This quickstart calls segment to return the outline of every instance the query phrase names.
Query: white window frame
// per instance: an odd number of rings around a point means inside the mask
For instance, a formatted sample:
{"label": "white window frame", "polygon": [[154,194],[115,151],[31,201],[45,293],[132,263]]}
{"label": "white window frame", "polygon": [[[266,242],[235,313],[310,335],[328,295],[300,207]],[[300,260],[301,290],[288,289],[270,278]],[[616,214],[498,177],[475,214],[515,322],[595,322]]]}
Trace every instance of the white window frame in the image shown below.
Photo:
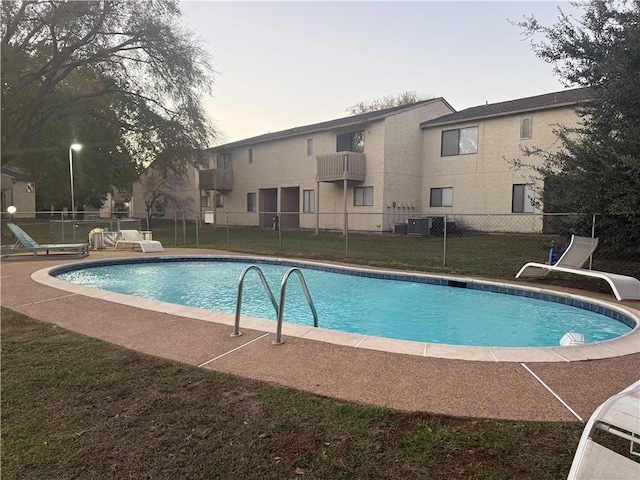
{"label": "white window frame", "polygon": [[162,214],[166,213],[166,199],[165,195],[159,195],[154,201],[152,205],[151,212],[151,213]]}
{"label": "white window frame", "polygon": [[[478,126],[471,126],[462,128],[441,131],[441,157],[474,154],[478,152]],[[445,149],[445,135],[453,138],[454,134],[456,136],[455,141],[456,144],[455,151],[451,150]]]}
{"label": "white window frame", "polygon": [[354,197],[353,206],[374,206],[374,186],[365,186],[363,187],[354,187]]}
{"label": "white window frame", "polygon": [[200,200],[201,206],[202,208],[206,208],[210,207],[210,197],[207,191],[204,191],[200,196]]}
{"label": "white window frame", "polygon": [[315,212],[315,190],[303,190],[303,213],[310,213]]}
{"label": "white window frame", "polygon": [[[453,207],[453,187],[435,187],[430,189],[430,207]],[[434,193],[439,194],[439,201],[434,202]]]}
{"label": "white window frame", "polygon": [[336,137],[336,152],[341,151],[349,151],[359,153],[364,153],[365,145],[365,131],[364,130],[360,130],[337,134]]}
{"label": "white window frame", "polygon": [[530,116],[520,118],[520,139],[532,139],[532,117]]}
{"label": "white window frame", "polygon": [[524,184],[513,184],[512,189],[512,213],[534,213],[535,189],[535,184]]}
{"label": "white window frame", "polygon": [[224,206],[224,194],[222,193],[216,193],[215,196],[215,204],[216,208],[223,208]]}
{"label": "white window frame", "polygon": [[255,192],[248,192],[247,195],[247,212],[256,212],[256,208],[257,206],[256,202],[257,196]]}
{"label": "white window frame", "polygon": [[232,168],[232,157],[230,152],[226,152],[228,153],[222,153],[217,155],[216,158],[216,168],[220,170],[227,170]]}

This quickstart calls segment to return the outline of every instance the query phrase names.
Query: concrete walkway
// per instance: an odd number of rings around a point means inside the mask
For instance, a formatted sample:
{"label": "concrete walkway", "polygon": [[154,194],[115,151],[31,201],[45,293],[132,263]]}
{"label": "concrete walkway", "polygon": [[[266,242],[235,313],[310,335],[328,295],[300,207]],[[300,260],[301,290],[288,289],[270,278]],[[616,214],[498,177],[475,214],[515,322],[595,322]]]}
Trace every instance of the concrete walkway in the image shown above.
{"label": "concrete walkway", "polygon": [[[37,260],[10,259],[1,263],[1,305],[41,321],[53,323],[73,331],[145,353],[208,369],[242,376],[352,402],[382,406],[407,411],[421,411],[456,416],[539,421],[575,421],[587,418],[600,403],[640,378],[640,353],[596,360],[569,362],[516,362],[470,361],[401,354],[322,342],[300,337],[285,336],[285,344],[273,346],[274,331],[249,330],[243,327],[241,337],[232,338],[227,314],[220,314],[221,324],[215,318],[199,319],[181,314],[179,309],[166,313],[145,309],[145,299],[136,299],[128,305],[57,289],[34,281],[30,275],[41,269],[64,263],[79,261],[59,255]],[[142,255],[128,251],[92,251],[88,258],[81,261]],[[175,255],[224,253],[210,250],[167,249],[164,254]],[[640,314],[640,302],[622,302],[625,306]],[[615,302],[615,297],[582,292],[587,295]]]}

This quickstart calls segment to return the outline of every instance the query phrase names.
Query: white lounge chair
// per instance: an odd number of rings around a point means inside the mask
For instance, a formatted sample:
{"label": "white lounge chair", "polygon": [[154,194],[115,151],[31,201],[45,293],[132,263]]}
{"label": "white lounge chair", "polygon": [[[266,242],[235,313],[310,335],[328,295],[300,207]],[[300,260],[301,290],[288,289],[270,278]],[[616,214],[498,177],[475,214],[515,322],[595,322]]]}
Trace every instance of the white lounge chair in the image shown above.
{"label": "white lounge chair", "polygon": [[564,272],[598,278],[607,281],[611,287],[616,298],[620,301],[625,299],[640,300],[640,280],[630,276],[592,270],[582,268],[594,252],[598,244],[598,238],[583,237],[573,235],[569,246],[554,265],[531,262],[525,264],[516,275],[516,278],[544,277],[552,272]]}
{"label": "white lounge chair", "polygon": [[605,479],[609,480],[622,479],[640,479],[640,463],[624,456],[597,443],[592,439],[596,430],[601,430],[630,441],[631,445],[630,451],[640,456],[640,380],[618,393],[609,398],[594,411],[586,425],[578,445],[567,480]]}
{"label": "white lounge chair", "polygon": [[144,252],[160,252],[164,251],[161,242],[154,240],[145,240],[140,232],[136,230],[120,230],[117,235],[114,250],[121,246],[124,247],[130,247],[134,248],[137,246]]}

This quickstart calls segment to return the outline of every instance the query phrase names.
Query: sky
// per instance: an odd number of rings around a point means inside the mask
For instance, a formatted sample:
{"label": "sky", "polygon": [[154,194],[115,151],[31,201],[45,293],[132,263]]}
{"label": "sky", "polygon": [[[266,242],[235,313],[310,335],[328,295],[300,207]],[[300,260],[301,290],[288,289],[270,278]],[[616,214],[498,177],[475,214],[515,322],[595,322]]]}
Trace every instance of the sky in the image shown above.
{"label": "sky", "polygon": [[566,88],[553,71],[553,67],[536,56],[522,29],[512,23],[532,15],[545,26],[554,25],[561,11],[579,17],[580,10],[566,2],[489,1],[421,1],[403,2],[385,1],[327,2],[315,1],[259,2],[199,0],[181,0],[182,21],[209,53],[216,72],[212,95],[205,96],[205,108],[218,134],[215,144],[227,143],[267,133],[345,117],[349,106],[406,91],[414,91],[424,96],[443,97],[455,110],[562,90]]}

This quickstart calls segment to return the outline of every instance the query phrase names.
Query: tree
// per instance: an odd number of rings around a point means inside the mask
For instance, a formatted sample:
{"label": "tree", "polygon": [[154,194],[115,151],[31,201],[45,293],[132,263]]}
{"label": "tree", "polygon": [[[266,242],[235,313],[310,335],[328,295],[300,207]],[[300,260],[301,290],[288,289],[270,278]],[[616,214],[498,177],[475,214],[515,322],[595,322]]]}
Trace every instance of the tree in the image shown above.
{"label": "tree", "polygon": [[[547,212],[568,211],[598,213],[604,214],[603,221],[609,223],[607,232],[618,232],[614,239],[609,235],[602,240],[604,245],[614,250],[637,249],[640,244],[640,93],[640,1],[592,0],[586,4],[576,4],[584,8],[581,22],[561,12],[557,23],[549,27],[543,26],[532,16],[518,24],[531,39],[534,51],[540,58],[554,65],[555,72],[570,86],[585,86],[591,88],[592,98],[579,109],[581,120],[579,127],[571,129],[560,127],[556,131],[562,147],[555,153],[534,149],[525,150],[523,155],[543,157],[542,166],[534,167],[539,174],[546,179],[543,200]],[[535,40],[541,36],[545,38],[541,41]]]}
{"label": "tree", "polygon": [[414,91],[404,91],[398,94],[386,96],[372,101],[363,101],[353,105],[349,106],[346,110],[349,114],[354,115],[376,111],[384,109],[403,105],[407,105],[429,99],[434,97],[421,94]]}
{"label": "tree", "polygon": [[[191,192],[189,183],[184,175],[172,175],[168,172],[163,170],[157,169],[151,166],[140,176],[140,184],[142,188],[142,194],[145,205],[145,211],[147,215],[147,222],[155,216],[163,216],[167,207],[170,206],[175,210],[184,210],[193,202],[193,198],[184,194]],[[158,208],[160,203],[163,208]]]}
{"label": "tree", "polygon": [[48,201],[60,203],[70,192],[61,192],[60,182],[47,182],[64,170],[69,145],[77,141],[86,145],[78,159],[85,159],[90,165],[86,172],[96,169],[100,173],[78,177],[78,192],[96,203],[114,185],[123,189],[137,171],[152,162],[161,168],[183,173],[194,152],[207,146],[214,133],[206,118],[200,96],[211,91],[213,73],[208,55],[179,23],[180,13],[177,0],[114,0],[75,2],[49,0],[23,1],[2,3],[2,163],[21,166],[38,181],[37,189]]}

